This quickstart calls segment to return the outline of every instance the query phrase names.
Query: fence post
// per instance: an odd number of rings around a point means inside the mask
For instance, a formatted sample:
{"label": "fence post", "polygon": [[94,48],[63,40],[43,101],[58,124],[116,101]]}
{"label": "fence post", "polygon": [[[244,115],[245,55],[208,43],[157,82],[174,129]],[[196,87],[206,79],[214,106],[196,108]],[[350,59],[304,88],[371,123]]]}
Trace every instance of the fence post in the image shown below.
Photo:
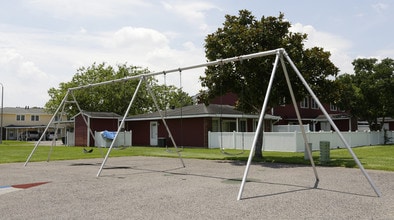
{"label": "fence post", "polygon": [[212,144],[211,135],[211,131],[208,131],[208,149],[210,149]]}
{"label": "fence post", "polygon": [[233,149],[236,149],[237,144],[236,141],[236,133],[234,130],[232,134],[233,138]]}

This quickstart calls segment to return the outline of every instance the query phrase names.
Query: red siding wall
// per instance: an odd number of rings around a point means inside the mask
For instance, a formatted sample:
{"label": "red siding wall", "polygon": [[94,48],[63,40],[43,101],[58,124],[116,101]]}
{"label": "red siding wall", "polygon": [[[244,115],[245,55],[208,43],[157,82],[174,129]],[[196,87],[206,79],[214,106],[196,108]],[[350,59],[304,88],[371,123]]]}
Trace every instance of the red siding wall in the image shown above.
{"label": "red siding wall", "polygon": [[234,93],[228,93],[222,96],[217,97],[210,101],[210,104],[217,104],[228,105],[235,106],[238,99],[238,96]]}
{"label": "red siding wall", "polygon": [[[86,121],[90,122],[90,127],[94,135],[95,130],[96,131],[101,131],[105,130],[112,131],[117,131],[118,127],[118,119],[105,119],[89,118],[91,119]],[[82,115],[78,115],[75,119],[75,146],[86,146],[88,145],[87,140],[87,127],[82,117]],[[91,135],[90,138],[90,146],[94,146],[94,139]]]}
{"label": "red siding wall", "polygon": [[[204,143],[207,138],[205,132],[206,127],[205,126],[205,118],[191,118],[189,119],[180,119],[166,120],[168,126],[173,136],[174,140],[178,146],[183,146],[204,147],[208,146]],[[162,123],[159,123],[159,137],[167,137],[167,143],[169,146],[173,146],[170,139],[167,131]]]}
{"label": "red siding wall", "polygon": [[[296,122],[297,117],[294,109],[293,104],[286,104],[288,105],[274,107],[272,114],[283,118],[276,125],[286,125],[290,122]],[[308,108],[300,108],[300,104],[298,101],[297,105],[300,112],[301,118],[309,120],[303,120],[303,123],[307,124],[311,123],[310,119],[314,119],[323,114],[320,109],[312,109],[310,104]],[[334,120],[334,122],[340,131],[350,131],[349,124],[349,119],[344,119],[342,120]],[[324,107],[328,114],[340,114],[345,113],[340,110],[332,111],[329,104],[323,104]],[[351,130],[357,130],[357,122],[355,119],[351,119],[351,126],[352,126]],[[321,129],[320,122],[315,125],[317,132]]]}
{"label": "red siding wall", "polygon": [[132,122],[125,122],[125,129],[127,130],[131,130],[132,132],[132,145],[135,146],[149,146],[150,144],[150,121],[134,121]]}
{"label": "red siding wall", "polygon": [[[294,109],[293,104],[288,104],[284,106],[278,106],[274,108],[273,113],[274,115],[281,116],[283,120],[285,120],[289,118],[292,119],[296,119],[297,117]],[[312,119],[318,117],[318,116],[323,114],[321,110],[319,109],[312,109],[311,107],[307,108],[300,108],[299,103],[296,104],[298,104],[298,108],[300,112],[300,115],[304,118]],[[339,111],[330,111],[330,107],[329,104],[323,104],[324,107],[328,113],[329,114],[335,114],[342,113]]]}
{"label": "red siding wall", "polygon": [[394,122],[389,122],[389,130],[393,131],[394,129]]}
{"label": "red siding wall", "polygon": [[82,115],[78,115],[75,119],[75,126],[74,130],[75,134],[75,146],[86,146],[87,144],[87,127],[82,117]]}
{"label": "red siding wall", "polygon": [[[178,147],[184,146],[185,147],[201,147],[208,148],[208,131],[212,131],[212,118],[184,118],[182,119],[167,119],[166,122],[173,136],[174,140]],[[132,138],[134,146],[150,146],[150,121],[127,121],[125,126],[126,130],[132,130]],[[160,120],[154,120],[158,122],[158,138],[166,138],[167,146],[173,146],[173,144],[162,121]],[[253,120],[249,118],[247,123],[249,132],[253,131]],[[265,121],[265,131],[271,131],[270,121]]]}
{"label": "red siding wall", "polygon": [[[185,118],[183,119],[167,119],[166,122],[171,132],[175,142],[179,147],[183,146],[192,147],[208,147],[208,131],[211,126],[211,120],[208,118]],[[126,123],[126,130],[132,130],[133,138],[133,145],[142,146],[150,146],[150,121],[130,121]],[[162,121],[157,119],[159,125],[158,126],[158,138],[166,137],[167,146],[173,146],[173,145],[166,129]]]}

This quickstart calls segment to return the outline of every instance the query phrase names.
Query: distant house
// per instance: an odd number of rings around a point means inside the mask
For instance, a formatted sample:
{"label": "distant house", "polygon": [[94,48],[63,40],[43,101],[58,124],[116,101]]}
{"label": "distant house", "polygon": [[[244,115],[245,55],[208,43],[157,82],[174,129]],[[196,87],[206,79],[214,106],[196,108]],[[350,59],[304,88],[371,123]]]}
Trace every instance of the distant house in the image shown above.
{"label": "distant house", "polygon": [[[394,118],[390,117],[385,117],[384,120],[383,129],[387,130],[394,131]],[[378,118],[378,123],[382,123],[383,119],[384,118]]]}
{"label": "distant house", "polygon": [[[74,131],[75,137],[74,142],[75,140],[74,146],[95,146],[94,139],[93,135],[89,132],[89,128],[93,133],[96,131],[102,131],[106,130],[111,131],[117,131],[119,123],[119,119],[121,116],[115,113],[109,112],[90,112],[84,111],[79,113],[72,118],[74,121]],[[85,122],[86,119],[86,124]]]}
{"label": "distant house", "polygon": [[[54,115],[47,112],[42,108],[36,108],[38,107],[31,108],[27,106],[25,107],[4,107],[3,110],[3,135],[2,133],[3,140],[38,140],[41,136],[45,129],[47,125],[50,121],[53,116]],[[47,132],[53,132],[55,128],[50,128]],[[59,136],[64,131],[61,129],[59,129]],[[48,136],[44,136],[45,139]]]}
{"label": "distant house", "polygon": [[[329,131],[333,129],[321,110],[313,99],[313,98],[308,96],[298,103],[298,107],[302,120],[303,124],[309,124],[311,131]],[[336,106],[332,104],[322,103],[325,109],[340,131],[354,131],[358,129],[357,124],[357,119],[352,117],[346,112],[340,109]],[[298,124],[296,113],[294,109],[293,104],[288,104],[284,105],[280,105],[275,107],[271,109],[271,114],[281,117],[281,120],[276,124],[281,125],[294,124]]]}
{"label": "distant house", "polygon": [[[212,104],[208,105],[202,104],[198,104],[172,109],[168,109],[161,112],[171,132],[177,146],[200,147],[208,147],[208,131],[216,132],[220,131],[227,132],[237,131],[244,132],[250,132],[255,131],[259,115],[251,114],[244,114],[243,112],[235,110],[234,106],[228,105]],[[163,144],[160,140],[169,145],[172,145],[167,131],[161,119],[159,112],[137,115],[126,118],[125,127],[126,130],[132,130],[133,134],[133,145],[152,146]],[[271,131],[273,123],[281,118],[270,115],[265,115],[265,131]]]}

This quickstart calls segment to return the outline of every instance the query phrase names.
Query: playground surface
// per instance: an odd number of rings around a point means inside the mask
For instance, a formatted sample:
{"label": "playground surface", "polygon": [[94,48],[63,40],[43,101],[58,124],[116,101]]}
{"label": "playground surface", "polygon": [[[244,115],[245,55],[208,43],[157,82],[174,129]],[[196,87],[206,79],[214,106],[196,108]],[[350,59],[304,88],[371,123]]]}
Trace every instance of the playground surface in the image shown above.
{"label": "playground surface", "polygon": [[117,158],[109,158],[100,176],[96,177],[103,159],[93,159],[41,162],[29,162],[25,168],[22,163],[0,164],[0,201],[1,219],[208,219],[394,219],[394,172],[366,170],[383,195],[378,198],[367,180],[359,169],[328,167],[316,167],[320,182],[317,188],[313,188],[315,178],[312,167],[285,164],[257,163],[251,165],[241,201],[236,201],[245,167],[245,162],[188,159],[184,159],[186,167],[184,169],[179,159],[175,158],[141,157],[121,157]]}

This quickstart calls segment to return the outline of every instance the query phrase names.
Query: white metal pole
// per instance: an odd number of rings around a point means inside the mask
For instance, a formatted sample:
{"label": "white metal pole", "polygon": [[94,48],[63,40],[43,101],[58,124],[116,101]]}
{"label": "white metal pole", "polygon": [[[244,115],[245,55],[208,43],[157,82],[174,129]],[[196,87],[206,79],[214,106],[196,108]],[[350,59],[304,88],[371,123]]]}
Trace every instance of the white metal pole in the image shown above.
{"label": "white metal pole", "polygon": [[[77,106],[79,113],[84,121],[88,129],[87,130],[87,134],[88,148],[90,145],[90,137],[92,137],[96,142],[95,136],[93,132],[90,128],[90,119],[87,115],[85,118],[84,114],[84,113],[79,104],[74,94],[72,89],[70,89],[70,93],[71,93],[73,99],[72,103],[75,103],[76,107]],[[99,147],[102,157],[104,157],[104,155],[101,148]],[[86,117],[88,117],[88,121],[86,118]]]}
{"label": "white metal pole", "polygon": [[133,76],[125,77],[124,78],[107,81],[91,84],[81,86],[70,88],[70,90],[76,90],[102,85],[109,84],[117,82],[121,82],[130,80],[134,79],[138,79],[142,77],[146,77],[159,75],[164,74],[186,70],[211,66],[221,64],[248,59],[271,55],[274,55],[279,51],[284,49],[275,49],[277,50],[273,50],[261,52],[245,55],[229,58],[213,61],[202,64],[194,65],[186,67],[179,68],[173,69],[157,72],[152,72],[150,73]]}
{"label": "white metal pole", "polygon": [[106,162],[117,138],[119,133],[123,126],[126,118],[129,113],[129,112],[134,101],[139,90],[143,80],[144,80],[144,77],[141,77],[139,82],[130,101],[125,113],[120,124],[113,140],[112,141],[108,151],[104,159],[96,176],[99,177]]}
{"label": "white metal pole", "polygon": [[248,159],[247,163],[242,180],[238,195],[237,200],[241,200],[244,187],[248,174],[250,166],[255,150],[258,136],[258,132],[259,132],[264,122],[264,118],[265,112],[267,108],[269,97],[273,83],[275,74],[279,59],[280,51],[281,50],[277,50],[276,52],[276,56],[274,64],[268,86],[264,101],[260,115],[258,123],[253,141]]}
{"label": "white metal pole", "polygon": [[157,110],[167,131],[173,144],[174,144],[175,149],[179,159],[180,159],[181,162],[183,167],[185,167],[185,165],[180,153],[179,152],[177,145],[174,139],[170,129],[169,128],[166,122],[160,109],[155,96],[151,89],[150,85],[147,85],[147,89],[153,100]]}
{"label": "white metal pole", "polygon": [[365,170],[363,166],[349,145],[340,131],[327,112],[324,107],[319,100],[301,74],[298,70],[295,65],[287,54],[288,53],[284,52],[284,55],[296,73],[299,78],[302,82],[309,93],[318,105],[321,110],[327,119],[346,147],[356,163],[368,181],[378,197],[380,197],[381,193]]}
{"label": "white metal pole", "polygon": [[52,124],[61,107],[63,106],[65,102],[68,97],[70,91],[69,89],[61,102],[59,106],[53,115],[51,119],[47,125],[45,129],[43,134],[41,135],[40,139],[36,142],[35,146],[24,164],[25,167],[30,160],[36,149],[39,145],[44,136],[48,129],[50,125],[51,124]]}
{"label": "white metal pole", "polygon": [[297,104],[293,90],[289,77],[287,69],[284,61],[282,53],[280,58],[282,66],[282,67],[289,90],[293,105],[293,106],[295,110],[302,134],[304,141],[305,150],[306,150],[313,168],[314,174],[316,179],[315,181],[314,188],[317,188],[319,181],[319,179],[315,164],[313,159],[311,150],[309,147],[308,140],[305,131],[305,129],[302,122],[300,113]]}

